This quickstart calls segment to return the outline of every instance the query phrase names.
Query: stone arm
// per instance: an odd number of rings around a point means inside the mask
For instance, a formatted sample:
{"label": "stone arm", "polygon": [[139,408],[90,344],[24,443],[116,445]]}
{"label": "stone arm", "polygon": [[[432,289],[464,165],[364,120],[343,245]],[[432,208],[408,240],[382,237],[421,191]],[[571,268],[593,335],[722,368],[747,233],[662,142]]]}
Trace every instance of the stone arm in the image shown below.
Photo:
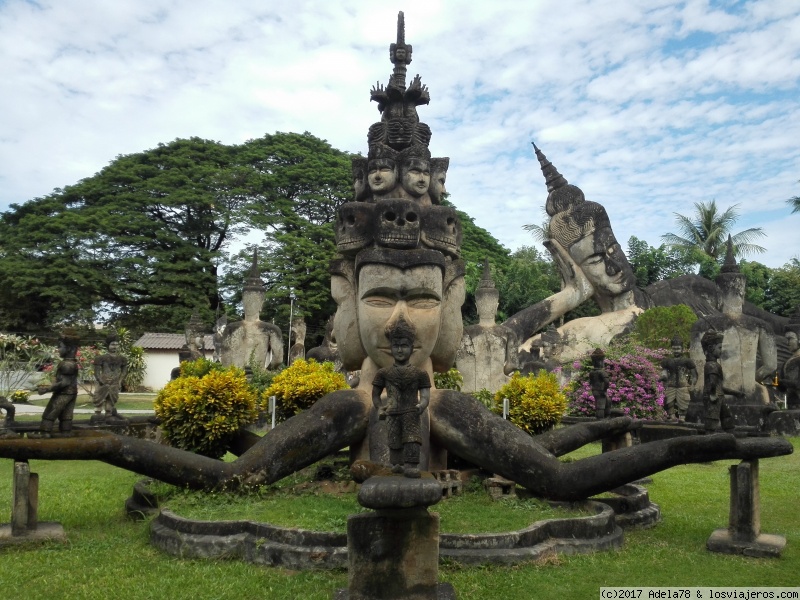
{"label": "stone arm", "polygon": [[49,386],[41,386],[37,389],[40,394],[57,393],[69,390],[77,385],[77,377],[78,371],[76,363],[69,361],[63,361],[56,367],[56,375],[54,383]]}
{"label": "stone arm", "polygon": [[385,418],[386,414],[386,407],[381,405],[381,395],[384,388],[378,385],[373,385],[371,398],[374,406],[379,412],[379,418],[381,419]]}
{"label": "stone arm", "polygon": [[519,358],[519,346],[523,340],[520,340],[514,330],[505,327],[507,336],[506,341],[506,351],[503,372],[507,376],[520,369]]}
{"label": "stone arm", "polygon": [[554,240],[547,240],[544,245],[550,252],[564,280],[564,288],[560,291],[541,301],[515,314],[503,324],[514,331],[520,340],[525,340],[547,325],[583,303],[594,294],[594,289],[579,266],[572,259],[566,249]]}
{"label": "stone arm", "polygon": [[773,373],[777,370],[777,348],[774,337],[765,329],[759,327],[759,334],[758,347],[762,365],[756,372],[756,381],[760,383],[765,380],[771,377]]}
{"label": "stone arm", "polygon": [[420,401],[417,407],[418,411],[420,415],[424,413],[428,406],[430,401],[430,387],[423,387],[425,388],[420,388],[419,393]]}
{"label": "stone arm", "polygon": [[696,365],[691,359],[687,363],[687,368],[688,384],[690,388],[694,386],[698,380],[699,376]]}

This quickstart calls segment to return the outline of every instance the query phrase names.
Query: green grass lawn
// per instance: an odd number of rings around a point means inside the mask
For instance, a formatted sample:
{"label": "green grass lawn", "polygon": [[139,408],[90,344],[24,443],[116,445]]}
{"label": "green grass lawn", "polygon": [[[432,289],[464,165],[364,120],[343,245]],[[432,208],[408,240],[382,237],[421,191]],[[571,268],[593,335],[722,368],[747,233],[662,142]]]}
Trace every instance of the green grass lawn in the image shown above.
{"label": "green grass lawn", "polygon": [[[27,549],[0,549],[0,589],[7,598],[112,598],[116,600],[162,598],[223,599],[329,599],[334,588],[346,587],[346,572],[295,572],[237,562],[184,560],[162,554],[148,545],[148,524],[128,521],[122,506],[138,476],[98,462],[31,461],[32,471],[40,473],[40,519],[62,522],[70,540],[65,545],[53,544]],[[708,553],[704,543],[713,530],[728,524],[728,462],[677,467],[655,475],[649,488],[651,499],[661,505],[664,520],[653,529],[627,531],[623,550],[586,555],[553,557],[535,564],[512,567],[462,567],[451,563],[442,567],[439,578],[454,584],[460,600],[500,598],[598,598],[600,586],[791,586],[800,583],[800,512],[796,506],[800,485],[800,454],[761,461],[761,520],[763,532],[784,534],[789,542],[781,559],[752,559]],[[312,525],[335,530],[343,526],[345,513],[358,508],[350,499],[337,498],[345,504],[333,510],[314,508],[332,499],[311,489],[292,491],[303,479],[295,478],[257,496],[234,499],[209,495],[194,501],[199,511],[259,515],[275,523]],[[485,531],[539,518],[539,503],[493,504],[476,497],[446,501],[435,507],[442,515],[442,529],[453,531]],[[4,522],[10,517],[12,460],[0,460],[0,502],[6,505]],[[574,454],[573,458],[600,451],[596,443]],[[796,450],[800,447],[800,437],[792,440]],[[219,505],[212,510],[202,507],[206,503]],[[176,506],[177,493],[167,503]]]}
{"label": "green grass lawn", "polygon": [[[124,393],[120,395],[117,405],[117,410],[145,410],[152,411],[156,394]],[[95,409],[90,395],[81,393],[77,396],[75,409]],[[18,412],[16,416],[16,420],[23,421],[37,421],[41,420],[41,414],[34,414]],[[42,407],[46,406],[49,400],[49,396],[47,397],[32,399],[29,403],[33,405]],[[75,418],[88,418],[88,415],[79,415]]]}

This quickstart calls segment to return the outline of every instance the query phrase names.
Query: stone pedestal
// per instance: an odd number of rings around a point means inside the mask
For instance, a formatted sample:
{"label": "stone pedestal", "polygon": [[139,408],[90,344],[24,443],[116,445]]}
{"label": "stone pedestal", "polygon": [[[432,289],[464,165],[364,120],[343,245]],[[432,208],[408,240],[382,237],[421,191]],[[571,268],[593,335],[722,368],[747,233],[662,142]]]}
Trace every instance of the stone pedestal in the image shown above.
{"label": "stone pedestal", "polygon": [[38,523],[38,474],[30,472],[30,467],[27,461],[14,461],[12,510],[11,523],[7,525],[0,525],[0,546],[36,541],[53,539],[64,540],[64,535],[63,527],[57,523]]}
{"label": "stone pedestal", "polygon": [[614,451],[618,449],[632,446],[632,437],[630,432],[626,432],[619,435],[608,438],[602,439],[602,452],[604,453]]}
{"label": "stone pedestal", "polygon": [[758,468],[759,464],[757,459],[743,461],[739,464],[730,467],[730,512],[728,528],[715,530],[707,542],[707,547],[710,551],[756,557],[779,557],[786,543],[786,539],[781,535],[764,534],[760,533],[760,506]]}
{"label": "stone pedestal", "polygon": [[349,516],[348,521],[348,546],[349,584],[347,590],[339,590],[334,595],[334,600],[443,600],[457,598],[451,585],[438,583],[439,537],[439,516],[428,512],[427,507],[436,503],[443,497],[441,483],[426,473],[419,479],[391,476],[372,477],[363,484],[358,496],[359,504],[375,511]]}

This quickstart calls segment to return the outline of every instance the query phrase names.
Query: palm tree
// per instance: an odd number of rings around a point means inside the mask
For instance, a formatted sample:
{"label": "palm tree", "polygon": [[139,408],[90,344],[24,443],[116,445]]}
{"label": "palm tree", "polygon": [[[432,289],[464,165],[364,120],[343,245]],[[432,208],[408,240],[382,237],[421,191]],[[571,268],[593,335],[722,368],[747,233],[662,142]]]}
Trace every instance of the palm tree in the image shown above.
{"label": "palm tree", "polygon": [[796,196],[791,198],[786,201],[791,207],[792,205],[792,213],[800,213],[800,196]]}
{"label": "palm tree", "polygon": [[[739,205],[733,205],[721,213],[714,199],[708,203],[699,202],[695,204],[695,214],[690,217],[674,212],[681,235],[670,233],[661,236],[663,241],[672,248],[699,251],[717,261],[724,257],[727,238],[733,225],[739,216],[737,209]],[[753,243],[755,239],[767,236],[760,227],[751,228],[732,235],[735,256],[744,256],[754,253],[764,253],[766,249]]]}

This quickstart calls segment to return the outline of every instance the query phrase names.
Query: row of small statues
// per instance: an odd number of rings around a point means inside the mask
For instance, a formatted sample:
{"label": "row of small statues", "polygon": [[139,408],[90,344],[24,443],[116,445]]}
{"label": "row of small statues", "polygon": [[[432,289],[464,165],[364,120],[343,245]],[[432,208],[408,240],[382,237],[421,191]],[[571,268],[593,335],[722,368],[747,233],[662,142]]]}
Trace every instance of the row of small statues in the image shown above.
{"label": "row of small statues", "polygon": [[[79,368],[77,362],[77,354],[80,344],[78,336],[71,330],[64,330],[59,340],[58,351],[61,359],[56,368],[52,383],[39,385],[37,389],[39,395],[52,394],[50,399],[43,412],[39,432],[30,434],[29,437],[49,438],[54,436],[67,437],[72,436],[72,425],[75,405],[78,393]],[[119,416],[116,408],[122,383],[127,373],[128,359],[119,353],[119,341],[116,334],[111,334],[106,342],[108,352],[97,357],[93,364],[97,386],[93,394],[93,401],[95,412],[92,418],[93,423],[122,423],[126,420]],[[0,409],[4,409],[6,414],[0,429],[0,436],[5,437],[15,436],[13,429],[15,406],[5,398],[0,397]],[[53,431],[58,420],[58,432]]]}

